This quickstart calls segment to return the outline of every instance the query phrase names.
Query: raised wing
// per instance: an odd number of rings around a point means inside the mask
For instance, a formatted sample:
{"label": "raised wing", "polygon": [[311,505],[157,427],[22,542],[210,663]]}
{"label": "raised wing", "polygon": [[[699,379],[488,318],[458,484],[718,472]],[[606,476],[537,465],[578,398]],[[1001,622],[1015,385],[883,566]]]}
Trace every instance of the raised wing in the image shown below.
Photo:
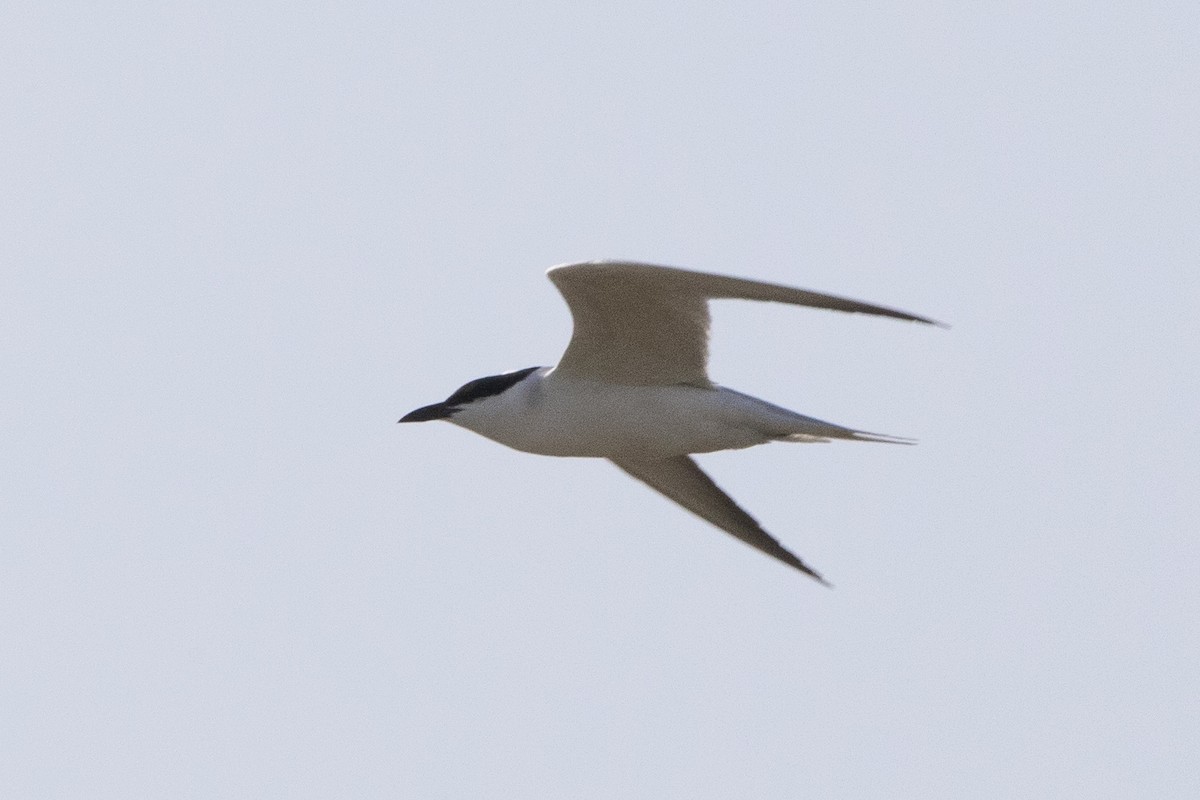
{"label": "raised wing", "polygon": [[740,299],[769,301],[936,324],[930,319],[845,298],[763,282],[640,263],[599,261],[553,267],[547,274],[565,298],[575,322],[572,338],[556,369],[562,375],[628,385],[711,385],[707,375],[709,315],[707,299]]}
{"label": "raised wing", "polygon": [[649,461],[612,461],[622,470],[697,515],[753,547],[808,575],[823,584],[830,585],[821,576],[783,546],[760,526],[758,522],[741,508],[708,477],[689,456],[681,456],[668,459]]}

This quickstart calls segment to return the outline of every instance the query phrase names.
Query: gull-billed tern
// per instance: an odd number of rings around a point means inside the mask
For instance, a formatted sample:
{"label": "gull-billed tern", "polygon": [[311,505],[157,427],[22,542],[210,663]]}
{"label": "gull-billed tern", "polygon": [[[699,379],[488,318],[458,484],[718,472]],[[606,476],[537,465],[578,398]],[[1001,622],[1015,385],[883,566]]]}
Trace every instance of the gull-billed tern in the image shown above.
{"label": "gull-billed tern", "polygon": [[773,441],[824,442],[834,439],[902,443],[908,440],[860,431],[808,417],[713,383],[707,375],[709,299],[740,299],[770,301],[934,324],[929,318],[836,296],[757,281],[641,263],[600,261],[556,266],[546,273],[568,303],[575,324],[571,341],[556,367],[533,367],[469,381],[443,401],[414,410],[399,422],[445,420],[515,449],[541,455],[607,458],[628,474],[745,543],[826,584],[824,579],[762,528],[700,469],[690,455],[748,447]]}

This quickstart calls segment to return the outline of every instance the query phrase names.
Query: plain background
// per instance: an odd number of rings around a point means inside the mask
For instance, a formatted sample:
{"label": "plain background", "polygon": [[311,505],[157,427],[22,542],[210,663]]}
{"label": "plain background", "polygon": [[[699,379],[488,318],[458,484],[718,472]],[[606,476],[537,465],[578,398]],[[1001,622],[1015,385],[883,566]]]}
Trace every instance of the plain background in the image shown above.
{"label": "plain background", "polygon": [[[4,10],[0,148],[0,425],[0,793],[9,798],[797,798],[1192,798],[1200,796],[1200,503],[1199,499],[1200,12],[1194,2],[638,3],[21,3]],[[837,586],[832,592],[752,551],[599,462],[529,457],[446,425],[395,426],[396,418],[478,376],[555,361],[571,332],[568,312],[542,272],[555,263],[606,257],[635,258],[840,293],[947,320],[950,330],[751,302],[717,304],[712,372],[718,381],[819,418],[922,440],[919,446],[775,445],[701,459],[720,484]]]}

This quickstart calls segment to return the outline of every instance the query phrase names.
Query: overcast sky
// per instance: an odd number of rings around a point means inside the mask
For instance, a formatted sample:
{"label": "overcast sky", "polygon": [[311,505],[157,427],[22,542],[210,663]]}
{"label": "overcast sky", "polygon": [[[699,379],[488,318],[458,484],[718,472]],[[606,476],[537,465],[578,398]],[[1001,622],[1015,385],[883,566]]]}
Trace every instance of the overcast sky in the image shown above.
{"label": "overcast sky", "polygon": [[[1198,6],[1186,3],[638,3],[21,3],[3,12],[0,73],[0,795],[12,798],[1156,798],[1200,797],[1200,421],[1200,62]],[[396,426],[395,419],[481,375],[556,361],[571,331],[568,310],[542,273],[557,262],[623,257],[775,281],[889,305],[950,322],[951,329],[732,300],[715,305],[712,376],[719,382],[824,420],[919,439],[920,446],[779,444],[701,458],[715,480],[837,587],[830,591],[735,541],[601,462],[522,455],[448,425]]]}

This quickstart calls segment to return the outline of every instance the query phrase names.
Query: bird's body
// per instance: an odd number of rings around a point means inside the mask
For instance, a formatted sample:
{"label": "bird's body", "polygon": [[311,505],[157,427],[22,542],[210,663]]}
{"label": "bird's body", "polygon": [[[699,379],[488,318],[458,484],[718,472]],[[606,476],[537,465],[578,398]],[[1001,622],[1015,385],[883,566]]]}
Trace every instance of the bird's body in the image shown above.
{"label": "bird's body", "polygon": [[503,392],[466,405],[450,419],[455,424],[517,450],[548,456],[655,459],[744,448],[775,440],[826,441],[832,438],[863,439],[870,435],[807,417],[721,386],[625,386],[556,375],[554,368],[540,367]]}
{"label": "bird's body", "polygon": [[805,416],[713,383],[707,377],[708,298],[737,298],[774,301],[927,322],[933,321],[906,313],[828,295],[748,280],[628,262],[592,262],[556,267],[548,273],[569,303],[576,325],[571,343],[557,367],[536,367],[470,381],[444,401],[412,411],[401,423],[443,419],[515,449],[540,455],[608,458],[624,471],[745,542],[820,580],[820,576],[778,543],[701,472],[689,455],[751,446],[772,441],[828,441],[832,439],[891,442],[906,440],[851,429]]}

